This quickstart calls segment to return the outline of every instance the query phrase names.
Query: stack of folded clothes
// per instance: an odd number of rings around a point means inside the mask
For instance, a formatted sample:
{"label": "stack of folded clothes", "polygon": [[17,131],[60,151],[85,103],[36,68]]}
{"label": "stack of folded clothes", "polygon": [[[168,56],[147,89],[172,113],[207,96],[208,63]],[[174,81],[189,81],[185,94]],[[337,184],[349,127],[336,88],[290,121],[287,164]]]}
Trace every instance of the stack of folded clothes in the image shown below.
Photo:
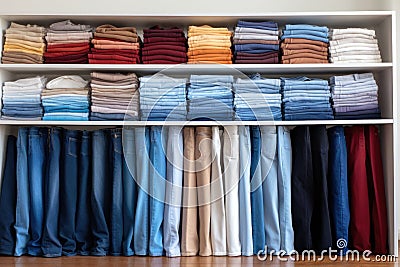
{"label": "stack of folded clothes", "polygon": [[88,25],[75,24],[68,20],[63,21],[51,24],[46,35],[47,45],[47,49],[45,53],[45,63],[72,63],[83,64],[88,62],[88,55],[90,48],[90,40],[92,37],[92,27]]}
{"label": "stack of folded clothes", "polygon": [[139,94],[138,89],[139,83],[136,73],[130,73],[125,74],[117,73],[105,73],[93,72],[91,75],[91,86],[92,90],[91,99],[92,104],[91,109],[91,120],[138,120],[139,108]]}
{"label": "stack of folded clothes", "polygon": [[283,35],[281,36],[282,62],[283,64],[310,63],[328,63],[328,28],[324,26],[319,26],[303,24],[292,25],[288,24],[283,30]]}
{"label": "stack of folded clothes", "polygon": [[42,100],[44,111],[43,120],[80,121],[84,121],[88,120],[89,114],[89,95],[88,82],[81,77],[76,75],[74,75],[57,77],[46,84],[46,89],[42,91]]}
{"label": "stack of folded clothes", "polygon": [[330,88],[327,80],[317,79],[312,79],[305,77],[298,77],[296,78],[282,78],[281,84],[282,90],[283,113],[284,119],[289,121],[296,120],[326,120],[333,119],[333,113],[330,101]]}
{"label": "stack of folded clothes", "polygon": [[25,120],[41,120],[43,113],[41,102],[41,91],[45,88],[46,78],[41,76],[39,77],[27,78],[21,79],[11,82],[5,82],[3,88],[2,103],[3,101],[2,114],[2,119]]}
{"label": "stack of folded clothes", "polygon": [[376,82],[372,73],[366,73],[362,74],[353,74],[341,76],[334,76],[330,78],[330,83],[331,87],[333,104],[335,119],[367,119],[380,118],[381,115],[378,103],[378,87]]}
{"label": "stack of folded clothes", "polygon": [[159,120],[163,121],[168,120],[185,120],[187,112],[186,105],[186,90],[187,78],[177,78],[171,77],[161,74],[157,74],[157,75],[141,77],[140,80],[140,100],[141,120]]}
{"label": "stack of folded clothes", "polygon": [[382,62],[379,48],[377,38],[376,40],[375,30],[370,29],[358,28],[348,28],[346,29],[331,29],[329,33],[330,35],[330,45],[329,49],[330,53],[330,59],[332,63],[378,63]]}
{"label": "stack of folded clothes", "polygon": [[189,26],[188,35],[188,63],[211,63],[230,64],[232,63],[231,40],[232,33],[226,28],[214,28],[205,24],[204,26]]}
{"label": "stack of folded clothes", "polygon": [[187,57],[186,53],[187,49],[187,42],[186,38],[182,29],[176,28],[163,29],[158,26],[156,26],[149,29],[143,29],[143,37],[144,39],[142,51],[142,62],[145,64],[176,64],[183,63],[187,62]]}
{"label": "stack of folded clothes", "polygon": [[234,47],[235,63],[240,64],[259,64],[278,63],[279,59],[279,32],[277,23],[273,22],[252,22],[239,20],[234,33],[233,41]]}
{"label": "stack of folded clothes", "polygon": [[233,95],[232,91],[233,79],[233,75],[190,75],[190,85],[188,89],[187,97],[189,102],[188,105],[188,120],[233,120],[234,115],[233,106]]}
{"label": "stack of folded clothes", "polygon": [[140,48],[140,41],[135,27],[116,27],[112,25],[106,24],[96,28],[92,42],[93,46],[89,55],[89,64],[135,64],[140,63],[140,58],[139,54]]}
{"label": "stack of folded clothes", "polygon": [[280,79],[269,79],[261,77],[260,74],[255,74],[250,76],[250,79],[246,79],[238,78],[233,85],[233,87],[235,94],[234,102],[236,115],[236,120],[282,120],[281,107],[281,97],[280,90],[281,84]]}
{"label": "stack of folded clothes", "polygon": [[10,26],[6,31],[5,36],[5,40],[2,61],[3,64],[39,64],[43,63],[43,54],[45,50],[46,46],[44,40],[46,29],[42,27],[35,25],[22,25],[12,22]]}

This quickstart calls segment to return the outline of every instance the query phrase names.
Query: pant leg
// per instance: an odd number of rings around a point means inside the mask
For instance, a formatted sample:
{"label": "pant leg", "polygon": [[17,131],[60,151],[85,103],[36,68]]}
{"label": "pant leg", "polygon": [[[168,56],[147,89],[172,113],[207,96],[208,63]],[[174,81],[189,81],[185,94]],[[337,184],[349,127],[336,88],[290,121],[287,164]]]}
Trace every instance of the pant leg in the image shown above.
{"label": "pant leg", "polygon": [[239,167],[239,143],[238,126],[226,126],[224,130],[223,139],[223,165],[224,169],[223,172],[225,192],[225,207],[227,224],[227,247],[229,256],[237,256],[241,255],[241,247],[239,235],[239,182],[240,178]]}
{"label": "pant leg", "polygon": [[278,152],[278,184],[279,206],[279,221],[281,241],[280,248],[282,250],[289,254],[294,250],[294,235],[292,219],[291,190],[292,159],[292,148],[291,143],[290,132],[288,128],[283,126],[278,126],[277,148]]}
{"label": "pant leg", "polygon": [[251,195],[250,193],[251,201],[251,211],[252,229],[253,249],[253,253],[256,254],[260,251],[265,251],[265,229],[264,214],[263,195],[262,188],[261,165],[260,161],[261,153],[261,134],[259,126],[250,126],[251,136],[251,164],[250,168],[251,184]]}
{"label": "pant leg", "polygon": [[261,175],[263,180],[262,187],[263,196],[264,214],[265,241],[269,254],[272,250],[276,252],[280,250],[280,237],[279,214],[278,189],[278,179],[277,156],[277,135],[275,126],[261,126]]}
{"label": "pant leg", "polygon": [[369,203],[369,197],[367,180],[366,159],[366,143],[363,126],[354,126],[345,128],[345,132],[348,155],[348,174],[349,184],[350,221],[349,236],[350,234],[350,245],[352,249],[356,249],[362,251],[371,250],[371,245],[370,236],[371,226],[370,224],[371,218],[369,206],[365,203]]}
{"label": "pant leg", "polygon": [[59,240],[58,231],[59,227],[59,205],[60,197],[59,199],[60,177],[60,163],[62,160],[61,148],[62,144],[62,130],[58,128],[53,128],[49,129],[48,144],[49,151],[48,152],[47,168],[45,184],[44,216],[44,222],[42,240],[42,251],[44,257],[58,257],[62,255],[62,246]]}
{"label": "pant leg", "polygon": [[212,128],[212,155],[213,159],[211,169],[211,207],[210,205],[211,213],[211,243],[213,251],[213,255],[218,256],[222,256],[227,255],[226,222],[224,185],[223,183],[221,151],[221,138],[222,132],[217,125]]}
{"label": "pant leg", "polygon": [[43,192],[46,167],[46,151],[45,153],[47,142],[47,128],[30,127],[29,131],[28,142],[29,146],[28,153],[28,176],[30,195],[30,228],[31,238],[28,244],[28,254],[34,256],[40,256],[42,253],[41,248],[41,244],[43,221],[43,205],[44,197]]}
{"label": "pant leg", "polygon": [[309,126],[298,126],[291,131],[291,138],[293,153],[293,158],[292,183],[291,181],[292,191],[291,195],[292,199],[292,214],[294,234],[294,246],[296,250],[300,252],[304,250],[312,249],[311,221],[313,212],[314,198],[313,175],[313,165],[311,151]]}
{"label": "pant leg", "polygon": [[0,255],[7,255],[11,256],[14,255],[15,241],[15,231],[14,227],[15,221],[16,201],[17,197],[16,173],[17,151],[16,143],[18,139],[10,134],[7,138],[6,156],[3,173],[3,177],[1,185],[0,202],[0,209],[2,212],[2,216],[0,216]]}
{"label": "pant leg", "polygon": [[376,126],[371,125],[369,126],[365,126],[366,144],[367,150],[367,164],[370,189],[371,210],[373,241],[373,252],[379,254],[388,254],[388,224],[387,217],[386,198],[384,180],[383,169],[381,155],[380,143],[378,129]]}
{"label": "pant leg", "polygon": [[209,256],[212,254],[210,230],[211,223],[210,198],[211,165],[211,156],[212,144],[211,127],[196,127],[195,148],[196,170],[197,191],[199,210],[199,256]]}
{"label": "pant leg", "polygon": [[60,180],[60,200],[60,206],[59,221],[61,222],[59,226],[59,235],[63,250],[63,255],[70,256],[76,255],[76,242],[75,229],[77,200],[78,184],[78,160],[81,138],[81,132],[77,130],[65,130],[63,138],[63,147],[62,151],[63,157]]}
{"label": "pant leg", "polygon": [[82,134],[81,144],[79,158],[78,193],[77,205],[76,220],[76,235],[77,251],[79,255],[85,256],[89,255],[92,242],[91,229],[91,216],[87,215],[92,213],[91,212],[90,198],[91,194],[91,186],[92,182],[91,175],[91,158],[92,160],[91,151],[92,151],[91,144],[91,133],[88,131],[83,131]]}
{"label": "pant leg", "polygon": [[181,128],[176,126],[170,126],[168,129],[168,141],[166,149],[167,153],[167,176],[166,189],[163,226],[163,235],[164,249],[167,257],[181,256],[180,247],[179,231],[182,201],[183,162],[183,138]]}
{"label": "pant leg", "polygon": [[114,256],[118,256],[122,254],[123,225],[123,199],[122,176],[122,134],[121,129],[112,129],[110,135],[110,139],[112,143],[112,160],[111,158],[112,166],[112,186],[111,215],[109,228],[110,238],[110,255]]}
{"label": "pant leg", "polygon": [[109,215],[112,192],[112,185],[110,165],[111,165],[110,158],[111,147],[110,145],[109,130],[95,130],[92,135],[92,153],[93,157],[92,172],[92,193],[91,197],[92,215],[92,225],[93,245],[91,255],[96,256],[104,256],[108,254],[110,245],[110,235],[108,226],[110,222],[110,213]]}
{"label": "pant leg", "polygon": [[149,128],[145,127],[139,127],[135,129],[136,158],[136,165],[138,189],[138,196],[136,208],[134,230],[134,250],[136,255],[148,255],[149,231],[149,178],[150,159],[149,155],[150,149]]}
{"label": "pant leg", "polygon": [[122,142],[123,140],[123,168],[122,172],[123,176],[123,234],[122,251],[124,256],[130,256],[134,255],[134,238],[133,240],[136,205],[137,199],[137,186],[136,181],[137,177],[136,166],[136,157],[135,130],[133,129],[124,128],[123,131]]}
{"label": "pant leg", "polygon": [[149,253],[150,256],[163,256],[163,219],[164,209],[166,169],[165,145],[164,146],[165,138],[163,128],[160,126],[152,126],[150,134],[151,138],[150,151],[150,158],[151,162],[150,173],[150,226]]}
{"label": "pant leg", "polygon": [[182,256],[192,256],[197,255],[199,248],[199,240],[197,230],[198,222],[198,218],[196,177],[195,154],[195,127],[186,127],[183,129],[184,133],[184,179],[183,202],[182,218],[181,251]]}
{"label": "pant leg", "polygon": [[251,194],[250,185],[250,176],[251,154],[251,148],[250,131],[249,126],[239,126],[239,163],[240,173],[241,177],[239,183],[239,235],[241,246],[241,252],[243,256],[249,256],[253,255],[252,223],[251,220],[252,216],[251,205],[250,192]]}

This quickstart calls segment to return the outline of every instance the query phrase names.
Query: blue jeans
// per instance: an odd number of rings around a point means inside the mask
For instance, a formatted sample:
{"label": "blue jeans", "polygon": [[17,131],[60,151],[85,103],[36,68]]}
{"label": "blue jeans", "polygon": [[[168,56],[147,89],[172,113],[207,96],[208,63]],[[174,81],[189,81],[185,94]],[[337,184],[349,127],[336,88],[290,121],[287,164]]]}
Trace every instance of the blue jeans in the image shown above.
{"label": "blue jeans", "polygon": [[250,168],[251,186],[251,211],[252,227],[253,249],[253,253],[256,254],[260,251],[264,251],[265,241],[264,218],[264,211],[263,198],[262,185],[261,166],[260,162],[261,148],[261,134],[259,126],[251,126],[251,164]]}
{"label": "blue jeans", "polygon": [[164,209],[166,170],[166,157],[164,153],[165,145],[164,146],[165,136],[163,132],[163,128],[160,126],[152,126],[150,133],[151,138],[150,149],[150,158],[151,162],[150,173],[150,224],[149,251],[149,256],[162,256],[163,252],[163,233],[162,228]]}
{"label": "blue jeans", "polygon": [[93,159],[92,168],[92,191],[91,195],[92,217],[92,224],[93,246],[91,251],[91,255],[98,256],[104,256],[108,253],[110,244],[109,239],[110,234],[108,228],[110,216],[111,190],[112,186],[110,174],[110,159],[109,155],[112,148],[109,138],[109,130],[97,130],[92,133],[92,161]]}
{"label": "blue jeans", "polygon": [[123,133],[122,139],[123,143],[123,153],[124,157],[122,174],[123,172],[123,236],[122,249],[123,255],[128,256],[134,255],[134,241],[133,237],[134,233],[134,227],[136,206],[137,198],[137,185],[135,180],[137,179],[136,164],[136,157],[135,130],[131,128],[124,128]]}
{"label": "blue jeans", "polygon": [[[329,202],[331,222],[333,237],[333,242],[337,250],[336,241],[340,239],[343,239],[349,242],[349,237],[348,232],[350,220],[350,213],[348,192],[347,169],[347,156],[346,141],[344,133],[344,128],[341,126],[336,126],[328,130],[329,140],[329,177],[328,181],[329,187]],[[348,247],[345,247],[339,252],[346,253]]]}
{"label": "blue jeans", "polygon": [[90,201],[91,187],[92,182],[91,179],[91,133],[87,131],[83,131],[82,134],[81,145],[80,149],[78,185],[78,194],[76,216],[76,239],[77,253],[80,255],[87,256],[90,252],[90,247],[92,242],[91,231],[91,216],[87,216],[91,213],[91,205]]}
{"label": "blue jeans", "polygon": [[16,173],[17,151],[16,144],[17,140],[15,136],[9,135],[7,139],[7,143],[5,163],[4,168],[3,175],[3,179],[1,187],[0,200],[0,208],[2,215],[0,218],[0,255],[7,255],[11,256],[14,254],[15,242],[15,231],[14,226],[15,222],[16,200],[17,196]]}
{"label": "blue jeans", "polygon": [[60,209],[59,218],[60,222],[59,229],[59,237],[62,245],[63,255],[70,256],[76,255],[75,225],[76,219],[76,213],[78,193],[78,166],[79,158],[78,160],[80,145],[80,131],[76,130],[65,130],[63,138],[64,149],[63,150],[62,173],[60,177],[60,200]]}
{"label": "blue jeans", "polygon": [[29,131],[28,141],[29,145],[28,152],[28,177],[30,193],[30,227],[31,239],[28,243],[28,254],[34,256],[38,256],[42,254],[41,248],[41,244],[43,221],[43,208],[44,194],[43,194],[46,165],[47,129],[43,128],[31,127]]}
{"label": "blue jeans", "polygon": [[45,185],[45,191],[44,212],[45,216],[42,241],[42,252],[45,257],[57,257],[62,255],[62,246],[58,238],[59,201],[60,175],[61,144],[62,130],[57,128],[51,128],[49,131],[49,147],[46,178]]}
{"label": "blue jeans", "polygon": [[112,186],[111,215],[109,228],[110,236],[110,255],[114,256],[118,256],[122,254],[123,226],[123,202],[122,171],[122,134],[121,129],[113,129],[111,131],[112,153],[111,160],[112,166],[111,164],[112,172],[110,173],[112,176]]}
{"label": "blue jeans", "polygon": [[149,128],[145,127],[135,128],[135,141],[137,158],[136,159],[136,167],[137,175],[136,180],[138,184],[138,196],[136,208],[134,231],[134,250],[136,255],[147,255],[148,251],[149,235],[149,194],[148,196],[149,188],[149,178],[150,160],[149,162],[150,143]]}

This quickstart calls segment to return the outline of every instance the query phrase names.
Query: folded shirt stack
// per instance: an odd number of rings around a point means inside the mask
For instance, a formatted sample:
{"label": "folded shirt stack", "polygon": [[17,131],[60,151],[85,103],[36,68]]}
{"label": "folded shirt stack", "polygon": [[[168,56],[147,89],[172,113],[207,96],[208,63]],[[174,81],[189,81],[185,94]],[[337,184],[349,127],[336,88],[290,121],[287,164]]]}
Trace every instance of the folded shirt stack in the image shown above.
{"label": "folded shirt stack", "polygon": [[89,114],[89,95],[88,82],[81,77],[76,75],[67,75],[58,77],[50,81],[46,85],[46,89],[42,91],[42,101],[44,112],[43,120],[73,121],[84,121],[88,120]]}
{"label": "folded shirt stack", "polygon": [[206,25],[202,26],[189,26],[188,35],[188,63],[211,63],[230,64],[232,63],[231,40],[232,33],[226,28],[216,28]]}
{"label": "folded shirt stack", "polygon": [[234,103],[237,120],[253,121],[254,120],[282,120],[281,107],[281,96],[280,89],[281,83],[280,79],[269,79],[261,77],[260,74],[255,74],[250,76],[250,79],[246,79],[238,78],[233,85],[234,95]]}
{"label": "folded shirt stack", "polygon": [[140,41],[135,27],[116,27],[109,24],[105,24],[96,28],[92,42],[93,46],[89,55],[89,64],[135,64],[140,63],[140,58],[139,54],[140,48]]}
{"label": "folded shirt stack", "polygon": [[139,93],[138,91],[139,81],[135,73],[129,73],[125,74],[117,73],[107,73],[93,72],[91,75],[91,103],[92,101],[91,110],[91,120],[138,120],[139,108]]}
{"label": "folded shirt stack", "polygon": [[278,24],[274,22],[252,22],[239,20],[234,33],[233,41],[234,47],[235,63],[240,64],[259,64],[278,63],[279,59],[279,37]]}
{"label": "folded shirt stack", "polygon": [[187,94],[188,104],[188,113],[187,120],[233,120],[234,116],[233,105],[233,94],[232,90],[233,82],[233,75],[190,75],[190,83]]}
{"label": "folded shirt stack", "polygon": [[376,82],[372,73],[366,73],[362,74],[353,74],[341,76],[334,76],[330,78],[330,81],[335,119],[367,119],[380,118],[381,115],[378,103],[378,87]]}
{"label": "folded shirt stack", "polygon": [[346,29],[330,29],[329,33],[330,37],[330,45],[329,49],[330,53],[330,61],[333,63],[378,63],[382,62],[379,48],[377,38],[376,40],[375,30],[366,29],[362,28],[348,28]]}
{"label": "folded shirt stack", "polygon": [[333,113],[330,101],[331,94],[330,93],[330,88],[327,80],[317,79],[312,79],[305,77],[297,77],[295,78],[281,78],[283,113],[284,120],[292,121],[293,120],[326,120],[333,119]]}
{"label": "folded shirt stack", "polygon": [[186,90],[187,78],[175,78],[160,74],[149,76],[140,77],[140,100],[141,120],[153,120],[151,121],[159,120],[163,121],[168,120],[185,120],[187,112],[186,103]]}
{"label": "folded shirt stack", "polygon": [[45,54],[45,63],[51,64],[56,63],[70,63],[83,64],[88,62],[88,55],[90,48],[90,41],[92,37],[92,27],[89,25],[74,24],[69,19],[64,21],[58,22],[51,24],[46,35],[47,47]]}
{"label": "folded shirt stack", "polygon": [[281,37],[282,63],[285,64],[320,63],[328,63],[328,28],[324,26],[319,26],[303,24],[292,25],[288,24],[283,30],[283,34]]}
{"label": "folded shirt stack", "polygon": [[43,55],[46,48],[44,40],[46,29],[42,27],[35,25],[22,25],[12,22],[10,26],[6,31],[5,36],[5,40],[2,58],[2,64],[39,64],[43,63]]}
{"label": "folded shirt stack", "polygon": [[143,35],[144,41],[142,51],[142,62],[145,64],[172,64],[187,63],[187,42],[186,38],[182,29],[176,28],[163,29],[158,26],[156,26],[149,29],[143,29]]}
{"label": "folded shirt stack", "polygon": [[9,82],[5,82],[3,88],[2,100],[3,104],[2,111],[2,119],[21,120],[42,120],[43,111],[41,103],[41,94],[43,89],[45,88],[46,78],[42,76],[37,77],[20,79],[15,81]]}

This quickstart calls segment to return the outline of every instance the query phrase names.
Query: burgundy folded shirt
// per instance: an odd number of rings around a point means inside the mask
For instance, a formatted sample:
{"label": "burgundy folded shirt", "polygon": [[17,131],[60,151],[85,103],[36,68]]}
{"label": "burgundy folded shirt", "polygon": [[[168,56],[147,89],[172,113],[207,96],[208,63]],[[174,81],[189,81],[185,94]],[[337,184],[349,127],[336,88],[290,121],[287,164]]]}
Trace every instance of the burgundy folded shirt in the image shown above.
{"label": "burgundy folded shirt", "polygon": [[139,50],[135,50],[121,49],[100,49],[92,48],[91,51],[91,53],[100,54],[118,54],[125,55],[123,54],[137,55],[139,54]]}
{"label": "burgundy folded shirt", "polygon": [[186,52],[183,52],[171,50],[167,50],[163,49],[165,50],[146,51],[142,51],[142,56],[149,56],[164,55],[180,57],[182,57],[186,58],[187,55]]}
{"label": "burgundy folded shirt", "polygon": [[184,43],[186,42],[186,38],[184,37],[151,37],[149,38],[144,38],[144,42],[146,43],[159,42],[180,42]]}
{"label": "burgundy folded shirt", "polygon": [[137,64],[138,62],[134,60],[130,61],[116,60],[105,60],[93,59],[89,59],[89,64]]}
{"label": "burgundy folded shirt", "polygon": [[45,52],[44,55],[45,58],[55,58],[70,57],[74,58],[83,57],[87,57],[89,50],[88,50],[84,52],[78,52],[80,53],[74,52],[57,52],[51,53]]}
{"label": "burgundy folded shirt", "polygon": [[174,62],[180,63],[187,62],[187,59],[185,58],[181,58],[172,56],[164,55],[158,55],[156,56],[142,56],[142,60],[143,62],[147,61],[156,60],[164,60]]}
{"label": "burgundy folded shirt", "polygon": [[113,55],[95,54],[90,54],[88,55],[89,59],[96,59],[113,60],[122,60],[126,61],[135,60],[139,60],[139,56],[138,55],[134,56],[126,56],[114,54]]}
{"label": "burgundy folded shirt", "polygon": [[160,41],[162,42],[155,42],[145,43],[144,46],[148,48],[155,46],[163,45],[174,46],[187,47],[186,43],[185,42],[177,41],[170,41],[166,42]]}
{"label": "burgundy folded shirt", "polygon": [[186,48],[185,46],[167,45],[162,44],[149,47],[145,44],[143,48],[142,47],[142,51],[148,51],[165,50],[172,50],[177,51],[186,52]]}

